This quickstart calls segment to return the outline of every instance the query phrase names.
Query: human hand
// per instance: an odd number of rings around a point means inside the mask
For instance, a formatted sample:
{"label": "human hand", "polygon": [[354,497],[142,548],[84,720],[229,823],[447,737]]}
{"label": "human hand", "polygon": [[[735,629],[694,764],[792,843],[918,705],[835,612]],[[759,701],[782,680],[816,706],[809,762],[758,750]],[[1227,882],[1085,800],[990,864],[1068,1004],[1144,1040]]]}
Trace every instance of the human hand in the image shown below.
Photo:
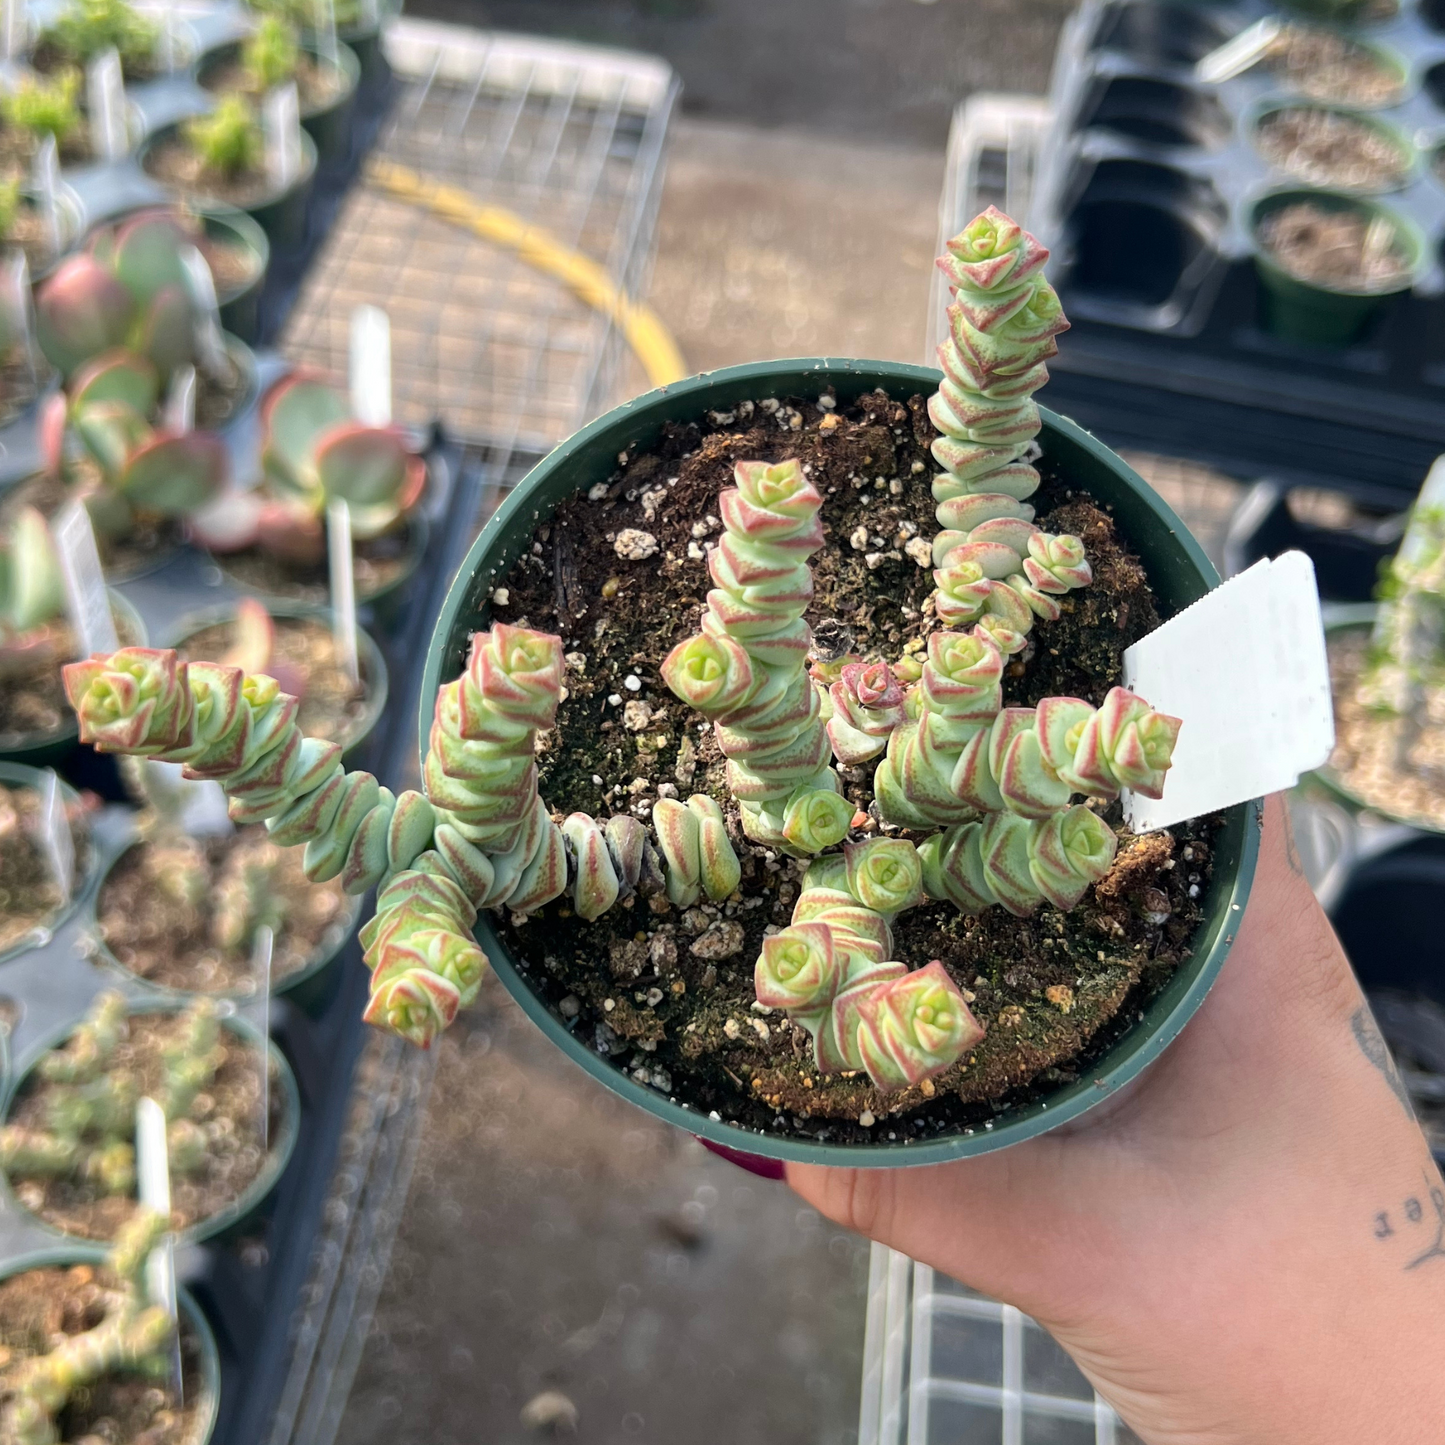
{"label": "human hand", "polygon": [[1150,1445],[1382,1445],[1445,1439],[1445,1187],[1344,955],[1299,866],[1282,797],[1269,798],[1258,870],[1240,933],[1215,987],[1177,1041],[1141,1077],[1077,1121],[1014,1147],[945,1166],[872,1170],[788,1165],[789,1185],[825,1214],[1032,1315],[1062,1343],[1100,1392]]}

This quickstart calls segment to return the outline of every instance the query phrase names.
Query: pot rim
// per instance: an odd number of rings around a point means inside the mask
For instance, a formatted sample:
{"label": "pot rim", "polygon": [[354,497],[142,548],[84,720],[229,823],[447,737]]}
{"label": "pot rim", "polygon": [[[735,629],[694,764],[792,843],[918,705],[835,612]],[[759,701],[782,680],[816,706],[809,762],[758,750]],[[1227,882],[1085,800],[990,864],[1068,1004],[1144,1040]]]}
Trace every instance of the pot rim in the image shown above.
{"label": "pot rim", "polygon": [[[214,1331],[198,1301],[185,1285],[176,1283],[177,1308],[184,1313],[200,1344],[200,1369],[208,1407],[200,1418],[201,1431],[185,1445],[207,1445],[213,1434],[218,1416],[221,1391],[221,1376],[219,1354]],[[44,1246],[28,1250],[0,1264],[0,1281],[7,1281],[29,1271],[83,1264],[100,1264],[109,1252],[103,1244],[87,1240],[65,1245]]]}
{"label": "pot rim", "polygon": [[[50,919],[34,926],[31,931],[15,942],[0,949],[0,963],[33,949],[44,946],[73,915],[98,874],[100,852],[92,835],[89,839],[90,863],[83,873],[77,871],[69,901]],[[46,772],[54,770],[0,758],[0,783],[16,786],[36,788]],[[80,803],[80,794],[56,771],[62,795],[70,804]]]}
{"label": "pot rim", "polygon": [[[216,1212],[173,1234],[177,1246],[199,1244],[224,1232],[254,1211],[277,1185],[293,1155],[301,1129],[301,1104],[299,1088],[293,1069],[269,1032],[266,1038],[268,1058],[276,1070],[277,1085],[282,1101],[280,1121],[268,1140],[267,1157],[258,1173],[240,1194]],[[31,1045],[22,1069],[14,1059],[0,1106],[0,1122],[8,1120],[19,1092],[35,1071],[41,1058],[67,1040],[84,1019],[84,1010]],[[0,1202],[57,1241],[68,1246],[95,1246],[103,1253],[108,1242],[68,1233],[28,1208],[17,1197],[8,1173],[0,1169]],[[199,995],[157,996],[126,998],[126,1017],[156,1013],[177,1013]],[[221,1015],[220,1023],[254,1045],[261,1041],[261,1031],[250,1019],[236,1012]]]}
{"label": "pot rim", "polygon": [[[11,735],[0,733],[0,759],[24,764],[26,757],[62,746],[78,737],[78,722],[73,711],[69,710],[59,729],[42,735],[32,734]],[[130,643],[122,642],[122,646],[146,647],[148,643],[148,632],[138,611],[125,595],[112,586],[106,588],[113,618],[117,617],[125,623],[130,633],[136,640]]]}
{"label": "pot rim", "polygon": [[[320,51],[318,38],[302,36],[298,40],[298,48],[304,54],[339,72],[343,80],[341,91],[336,97],[322,104],[300,109],[300,119],[304,122],[326,116],[347,102],[358,88],[361,71],[360,62],[353,49],[343,40],[337,39],[337,57],[334,64]],[[240,52],[249,37],[242,36],[221,43],[205,51],[196,62],[196,84],[210,96],[224,93],[212,90],[204,81],[208,68],[216,66],[233,51]]]}
{"label": "pot rim", "polygon": [[[165,188],[174,199],[198,210],[218,204],[235,205],[224,197],[207,194],[195,194],[172,187],[161,181],[148,170],[145,162],[157,145],[178,135],[186,121],[208,114],[208,110],[198,110],[193,114],[165,124],[150,134],[135,152],[136,163],[148,178]],[[271,188],[262,196],[242,209],[251,214],[282,202],[312,182],[318,166],[319,158],[315,142],[302,127],[299,142],[302,164],[296,176],[283,188]],[[201,92],[209,98],[210,92]]]}
{"label": "pot rim", "polygon": [[[1253,880],[1262,816],[1262,799],[1224,810],[1239,834],[1239,857],[1231,878],[1217,872],[1211,888],[1213,907],[1199,931],[1209,939],[1146,1006],[1144,1026],[1134,1025],[1071,1083],[988,1121],[921,1142],[848,1144],[764,1133],[698,1112],[637,1082],[576,1037],[522,977],[487,914],[478,917],[476,934],[502,984],[530,1019],[575,1063],[616,1094],[702,1139],[745,1153],[783,1161],[875,1167],[933,1164],[991,1151],[1035,1136],[1078,1116],[1134,1078],[1172,1042],[1209,992],[1234,939]],[[606,439],[606,451],[613,455],[675,417],[682,404],[700,415],[716,388],[748,386],[745,396],[793,396],[855,375],[867,389],[933,391],[942,377],[937,369],[903,363],[840,358],[788,358],[709,371],[649,392],[608,412],[559,445],[514,488],[478,536],[452,582],[432,636],[419,701],[419,751],[424,755],[444,656],[459,619],[478,610],[470,595],[485,558],[497,554],[489,579],[494,582],[517,555],[506,548],[509,535],[524,528],[526,545],[542,513],[532,497],[584,447]],[[1041,407],[1045,441],[1053,436],[1086,453],[1114,474],[1177,543],[1201,593],[1219,585],[1218,572],[1172,509],[1118,457],[1076,424]]]}

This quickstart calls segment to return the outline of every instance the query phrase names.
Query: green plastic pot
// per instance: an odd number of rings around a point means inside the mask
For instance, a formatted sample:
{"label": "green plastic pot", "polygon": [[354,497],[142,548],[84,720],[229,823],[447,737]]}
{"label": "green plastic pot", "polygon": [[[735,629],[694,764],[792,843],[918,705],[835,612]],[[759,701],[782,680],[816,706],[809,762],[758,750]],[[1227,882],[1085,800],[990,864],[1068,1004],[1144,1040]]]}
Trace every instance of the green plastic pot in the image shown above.
{"label": "green plastic pot", "polygon": [[254,275],[249,281],[218,290],[217,298],[221,325],[225,331],[248,345],[255,345],[259,330],[259,303],[270,261],[270,244],[266,233],[248,213],[232,206],[208,203],[194,207],[209,238],[243,248],[255,258]]}
{"label": "green plastic pot", "polygon": [[[1411,139],[1397,126],[1377,115],[1342,104],[1297,99],[1271,101],[1259,109],[1249,127],[1252,143],[1259,149],[1259,129],[1272,117],[1286,111],[1315,111],[1329,113],[1355,122],[1384,140],[1392,147],[1398,160],[1398,180],[1381,185],[1352,187],[1335,184],[1334,189],[1348,195],[1378,195],[1401,189],[1414,180],[1421,155]],[[1313,184],[1307,177],[1299,177],[1303,184]]]}
{"label": "green plastic pot", "polygon": [[[369,689],[365,707],[352,732],[347,734],[343,742],[343,757],[349,759],[355,755],[374,730],[384,711],[389,693],[389,672],[379,646],[366,630],[358,626],[356,635],[359,667],[362,679]],[[162,646],[177,647],[196,633],[235,618],[235,603],[228,603],[197,610],[182,617],[165,637]],[[275,618],[295,618],[316,620],[329,628],[331,623],[330,613],[325,609],[302,604],[276,601],[266,603],[268,612]]]}
{"label": "green plastic pot", "polygon": [[[275,247],[299,247],[306,239],[309,217],[309,207],[317,165],[317,153],[314,141],[303,131],[300,138],[301,164],[299,173],[285,189],[269,193],[261,200],[241,208],[255,220]],[[179,121],[159,129],[146,141],[137,154],[138,164],[149,174],[148,160],[155,148],[177,138],[185,121]],[[182,198],[195,207],[208,207],[220,199],[202,194],[186,194]]]}
{"label": "green plastic pot", "polygon": [[[199,1341],[199,1360],[204,1408],[198,1412],[199,1430],[184,1445],[209,1445],[218,1417],[221,1392],[221,1377],[219,1357],[214,1333],[193,1295],[182,1286],[177,1286],[177,1308]],[[107,1256],[105,1248],[88,1241],[26,1252],[0,1265],[0,1282],[6,1281],[32,1270],[101,1264]]]}
{"label": "green plastic pot", "polygon": [[[66,756],[78,744],[78,722],[68,709],[58,731],[40,735],[22,735],[0,734],[0,760],[41,768],[50,766]],[[148,634],[140,615],[123,595],[112,589],[108,591],[113,618],[117,623],[122,645],[147,646]]]}
{"label": "green plastic pot", "polygon": [[[336,62],[343,82],[340,94],[327,105],[303,107],[300,116],[303,127],[315,142],[320,166],[333,166],[344,162],[350,154],[351,126],[355,97],[361,74],[361,65],[355,53],[349,46],[338,42]],[[197,83],[205,90],[212,91],[211,81],[219,70],[233,63],[239,58],[244,42],[236,40],[206,53],[197,69]],[[320,53],[314,41],[308,40],[300,48],[314,61],[321,61]]]}
{"label": "green plastic pot", "polygon": [[[1411,287],[1423,264],[1426,252],[1424,237],[1411,221],[1377,202],[1333,191],[1298,188],[1274,192],[1255,204],[1251,218],[1256,273],[1260,281],[1261,318],[1267,330],[1287,339],[1313,345],[1344,346],[1357,339],[1390,299]],[[1391,223],[1409,255],[1409,272],[1403,284],[1384,291],[1349,291],[1329,288],[1299,279],[1276,262],[1257,241],[1259,225],[1270,214],[1288,203],[1309,200],[1328,210],[1361,212],[1371,220],[1382,216]]]}
{"label": "green plastic pot", "polygon": [[[45,922],[38,925],[26,936],[8,947],[0,948],[0,963],[48,940],[70,916],[90,886],[96,871],[96,850],[92,841],[89,845],[89,856],[83,868],[78,857],[70,902]],[[8,786],[38,789],[45,785],[47,775],[40,769],[14,762],[0,760],[0,782]],[[60,791],[68,806],[79,805],[79,794],[61,778]]]}
{"label": "green plastic pot", "polygon": [[[236,1199],[215,1214],[198,1221],[175,1235],[177,1246],[197,1244],[207,1240],[231,1238],[246,1232],[264,1216],[270,1196],[291,1158],[299,1134],[301,1111],[299,1090],[291,1068],[275,1042],[267,1038],[266,1045],[273,1068],[273,1088],[280,1093],[280,1119],[269,1140],[267,1158],[258,1174]],[[7,1121],[13,1105],[43,1055],[66,1041],[81,1021],[78,1016],[33,1046],[4,1098],[4,1113]],[[60,1241],[76,1239],[25,1208],[13,1191],[8,1175],[4,1175],[0,1198],[7,1210],[22,1215]],[[188,1001],[182,997],[164,998],[130,1000],[127,1009],[128,1016],[180,1012]],[[261,1040],[260,1031],[249,1019],[235,1014],[220,1019],[223,1026],[255,1046]]]}
{"label": "green plastic pot", "polygon": [[[1003,1109],[990,1122],[917,1142],[842,1144],[765,1134],[706,1116],[641,1085],[586,1046],[532,989],[487,913],[479,917],[476,933],[498,976],[522,1009],[569,1058],[616,1094],[715,1146],[766,1159],[841,1165],[890,1166],[936,1163],[990,1151],[1038,1135],[1081,1114],[1137,1076],[1180,1032],[1212,986],[1237,932],[1253,876],[1262,814],[1259,800],[1229,809],[1215,840],[1215,867],[1191,956],[1145,1008],[1142,1019],[1071,1082],[1025,1104]],[[472,632],[488,625],[488,595],[560,502],[611,476],[621,450],[654,445],[666,423],[693,421],[709,410],[728,410],[744,399],[811,397],[832,386],[842,407],[878,387],[899,401],[937,389],[941,374],[933,369],[880,361],[807,358],[756,363],[703,374],[647,394],[608,413],[559,446],[512,491],[472,547],[447,596],[431,641],[420,699],[420,734],[424,749],[440,684],[461,672]],[[1118,456],[1073,423],[1041,408],[1043,452],[1063,468],[1072,484],[1112,510],[1130,544],[1142,558],[1162,613],[1172,616],[1220,583],[1217,572],[1178,517]]]}

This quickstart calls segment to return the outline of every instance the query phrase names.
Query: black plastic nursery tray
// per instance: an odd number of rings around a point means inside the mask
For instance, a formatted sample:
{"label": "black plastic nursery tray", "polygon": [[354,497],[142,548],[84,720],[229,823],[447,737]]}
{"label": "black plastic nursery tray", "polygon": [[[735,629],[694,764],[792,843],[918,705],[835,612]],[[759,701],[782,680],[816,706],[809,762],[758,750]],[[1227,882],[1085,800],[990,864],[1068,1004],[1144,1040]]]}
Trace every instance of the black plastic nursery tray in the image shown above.
{"label": "black plastic nursery tray", "polygon": [[[270,1030],[295,1075],[301,1106],[296,1148],[257,1220],[238,1237],[189,1246],[178,1253],[178,1275],[199,1301],[217,1337],[221,1363],[221,1404],[214,1445],[250,1445],[266,1438],[289,1362],[289,1329],[306,1281],[346,1117],[354,1067],[363,1042],[366,972],[354,934],[329,973],[329,995],[302,1008],[282,994],[271,1001]],[[390,697],[380,722],[351,764],[372,771],[395,790],[415,783],[416,710],[427,641],[448,579],[466,549],[468,519],[477,506],[478,479],[460,475],[458,451],[438,437],[428,452],[429,485],[425,504],[431,523],[427,553],[385,626],[364,607],[359,619],[380,642],[390,675]],[[133,838],[132,810],[112,803],[94,821],[97,865],[73,912],[48,942],[0,964],[0,998],[20,1006],[9,1042],[11,1087],[66,1024],[78,1022],[96,993],[110,987],[138,1000],[175,998],[91,957],[92,902],[105,867]],[[154,635],[167,635],[181,615],[237,597],[238,593],[205,555],[182,548],[158,570],[120,587]],[[11,1201],[0,1207],[0,1265],[58,1237]],[[81,748],[61,770],[78,785],[114,789],[111,762]]]}
{"label": "black plastic nursery tray", "polygon": [[1405,76],[1401,100],[1366,112],[1414,151],[1408,181],[1395,192],[1366,198],[1402,220],[1423,242],[1423,259],[1412,289],[1391,298],[1356,341],[1338,347],[1287,340],[1266,331],[1251,239],[1256,208],[1271,195],[1316,189],[1267,165],[1252,141],[1258,119],[1284,102],[1310,103],[1263,63],[1217,86],[1195,80],[1194,63],[1266,14],[1304,23],[1309,17],[1271,11],[1256,0],[1235,4],[1171,4],[1148,0],[1094,0],[1067,27],[1055,68],[1053,130],[1046,148],[1034,216],[1055,257],[1054,277],[1074,329],[1062,338],[1049,392],[1051,403],[1113,444],[1197,459],[1238,476],[1337,489],[1380,511],[1401,506],[1415,493],[1433,457],[1445,450],[1445,279],[1440,250],[1445,228],[1445,185],[1434,172],[1435,153],[1445,142],[1445,5],[1400,0],[1394,17],[1346,31],[1352,39],[1385,52]]}

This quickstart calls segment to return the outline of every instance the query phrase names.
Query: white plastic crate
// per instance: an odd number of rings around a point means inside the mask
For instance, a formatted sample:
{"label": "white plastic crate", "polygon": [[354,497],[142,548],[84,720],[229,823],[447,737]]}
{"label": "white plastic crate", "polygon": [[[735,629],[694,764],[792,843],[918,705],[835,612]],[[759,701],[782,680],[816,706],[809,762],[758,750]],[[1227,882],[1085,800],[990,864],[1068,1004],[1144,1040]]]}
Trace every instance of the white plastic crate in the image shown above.
{"label": "white plastic crate", "polygon": [[871,1253],[858,1445],[1142,1445],[1138,1438],[1095,1392],[1070,1358],[1045,1330],[1020,1311],[977,1294],[936,1271],[875,1243]]}

